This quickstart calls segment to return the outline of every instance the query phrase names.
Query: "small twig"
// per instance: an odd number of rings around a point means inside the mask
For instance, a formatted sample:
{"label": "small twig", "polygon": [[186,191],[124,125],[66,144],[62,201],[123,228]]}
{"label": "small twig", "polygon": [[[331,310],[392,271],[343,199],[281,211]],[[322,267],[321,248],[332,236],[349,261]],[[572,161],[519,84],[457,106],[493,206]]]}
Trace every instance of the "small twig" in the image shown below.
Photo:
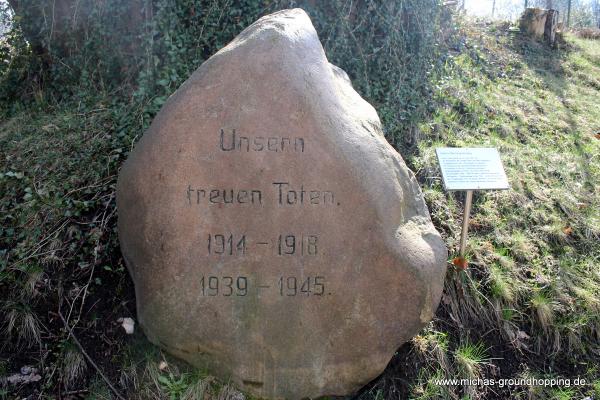
{"label": "small twig", "polygon": [[73,189],[65,194],[62,198],[65,198],[76,192],[83,190],[90,189],[102,186],[102,185],[107,183],[111,181],[114,177],[114,175],[111,175],[100,180],[91,185],[80,187]]}
{"label": "small twig", "polygon": [[87,389],[79,389],[81,390],[76,390],[64,392],[61,394],[64,396],[74,395],[87,393],[90,391]]}
{"label": "small twig", "polygon": [[63,322],[65,327],[69,333],[69,335],[75,343],[87,360],[96,370],[118,399],[125,400],[125,399],[117,390],[112,384],[93,360],[88,354],[74,334],[72,330],[65,319],[59,309],[58,315]]}

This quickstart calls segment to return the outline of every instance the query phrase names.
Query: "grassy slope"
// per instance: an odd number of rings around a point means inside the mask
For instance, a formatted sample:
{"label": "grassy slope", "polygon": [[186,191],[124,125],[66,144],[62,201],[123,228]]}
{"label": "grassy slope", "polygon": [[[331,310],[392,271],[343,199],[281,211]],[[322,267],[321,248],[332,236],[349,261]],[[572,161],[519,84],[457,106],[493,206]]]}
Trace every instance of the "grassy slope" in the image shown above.
{"label": "grassy slope", "polygon": [[[442,191],[434,150],[437,146],[492,146],[500,149],[513,190],[502,192],[476,192],[470,238],[471,266],[467,272],[450,271],[443,300],[435,321],[399,352],[383,375],[362,392],[361,397],[459,398],[464,395],[489,398],[575,398],[580,393],[600,395],[600,241],[600,193],[595,184],[600,181],[600,141],[594,135],[600,132],[600,41],[580,40],[570,36],[557,52],[511,35],[504,26],[464,24],[462,49],[450,58],[443,72],[433,78],[437,107],[433,115],[417,129],[418,148],[404,155],[418,174],[435,223],[452,250],[458,243],[462,197]],[[91,398],[108,398],[108,388],[82,354],[60,320],[58,307],[91,357],[123,393],[140,398],[167,398],[172,395],[195,398],[202,392],[221,399],[236,396],[228,385],[221,385],[167,357],[169,367],[158,369],[164,355],[148,344],[139,332],[133,338],[124,336],[115,319],[135,315],[132,285],[122,265],[115,232],[114,197],[115,173],[135,139],[124,132],[141,131],[149,121],[140,110],[133,109],[123,121],[120,104],[111,104],[101,92],[95,101],[74,102],[55,110],[25,111],[0,125],[0,188],[1,196],[0,267],[0,298],[7,346],[0,348],[0,377],[29,363],[45,368],[42,383],[19,389],[21,394],[36,390],[47,396],[87,387]],[[592,384],[576,388],[509,388],[439,387],[432,380],[441,377],[478,377],[584,377]]]}
{"label": "grassy slope", "polygon": [[[432,375],[494,377],[543,376],[584,377],[596,384],[583,388],[536,389],[527,387],[484,391],[490,397],[495,391],[503,397],[569,398],[579,391],[600,396],[598,361],[600,354],[600,232],[600,139],[594,135],[600,132],[600,41],[581,40],[569,35],[558,52],[508,33],[507,26],[466,25],[467,50],[456,55],[437,85],[438,107],[431,120],[421,126],[423,138],[419,146],[420,152],[412,161],[421,179],[435,224],[444,232],[448,246],[456,250],[460,232],[462,195],[443,192],[434,151],[436,147],[451,146],[495,147],[499,149],[512,187],[509,191],[475,192],[470,236],[471,267],[467,272],[449,273],[440,317],[427,332],[416,339],[426,353],[440,347],[452,366],[435,371]],[[422,381],[415,394],[435,390]],[[446,331],[454,336],[449,342],[445,337]]]}

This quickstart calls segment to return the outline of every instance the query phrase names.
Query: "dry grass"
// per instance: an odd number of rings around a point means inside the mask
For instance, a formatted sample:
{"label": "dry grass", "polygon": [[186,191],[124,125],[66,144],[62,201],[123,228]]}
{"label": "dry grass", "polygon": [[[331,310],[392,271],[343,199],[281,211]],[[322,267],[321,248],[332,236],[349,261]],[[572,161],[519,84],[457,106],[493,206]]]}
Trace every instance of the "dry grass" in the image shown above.
{"label": "dry grass", "polygon": [[596,28],[584,28],[575,31],[575,35],[580,38],[587,39],[591,39],[596,40],[600,39],[600,29]]}
{"label": "dry grass", "polygon": [[28,305],[14,302],[5,302],[2,307],[4,318],[5,329],[4,334],[8,337],[13,339],[16,348],[40,346],[42,342],[42,325],[38,317],[31,309]]}
{"label": "dry grass", "polygon": [[67,344],[63,353],[62,360],[63,363],[62,368],[62,373],[64,385],[68,389],[74,388],[84,376],[87,369],[87,365],[84,357],[78,348],[71,344]]}

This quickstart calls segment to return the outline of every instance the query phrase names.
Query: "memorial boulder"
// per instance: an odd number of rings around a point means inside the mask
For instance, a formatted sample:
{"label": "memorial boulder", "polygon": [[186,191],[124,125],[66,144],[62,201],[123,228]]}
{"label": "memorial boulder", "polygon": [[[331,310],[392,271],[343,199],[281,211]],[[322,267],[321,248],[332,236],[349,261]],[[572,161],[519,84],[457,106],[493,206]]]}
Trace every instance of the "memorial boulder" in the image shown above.
{"label": "memorial boulder", "polygon": [[433,317],[442,292],[447,254],[443,241],[432,224],[417,181],[396,151],[386,142],[376,111],[354,91],[345,72],[329,63],[310,20],[304,11],[297,9],[278,12],[260,19],[200,66],[168,100],[121,169],[117,185],[118,227],[123,256],[135,284],[139,324],[149,339],[172,354],[262,397],[295,399],[352,393],[381,373],[398,347],[411,338]]}

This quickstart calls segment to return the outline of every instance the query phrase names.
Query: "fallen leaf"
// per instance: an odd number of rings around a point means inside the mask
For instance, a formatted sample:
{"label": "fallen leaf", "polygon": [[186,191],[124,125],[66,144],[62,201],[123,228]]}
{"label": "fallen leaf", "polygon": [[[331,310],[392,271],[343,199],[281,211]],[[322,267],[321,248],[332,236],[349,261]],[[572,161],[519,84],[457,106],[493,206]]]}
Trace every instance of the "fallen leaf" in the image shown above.
{"label": "fallen leaf", "polygon": [[457,257],[452,260],[453,265],[462,270],[466,270],[468,266],[468,261],[463,257]]}

